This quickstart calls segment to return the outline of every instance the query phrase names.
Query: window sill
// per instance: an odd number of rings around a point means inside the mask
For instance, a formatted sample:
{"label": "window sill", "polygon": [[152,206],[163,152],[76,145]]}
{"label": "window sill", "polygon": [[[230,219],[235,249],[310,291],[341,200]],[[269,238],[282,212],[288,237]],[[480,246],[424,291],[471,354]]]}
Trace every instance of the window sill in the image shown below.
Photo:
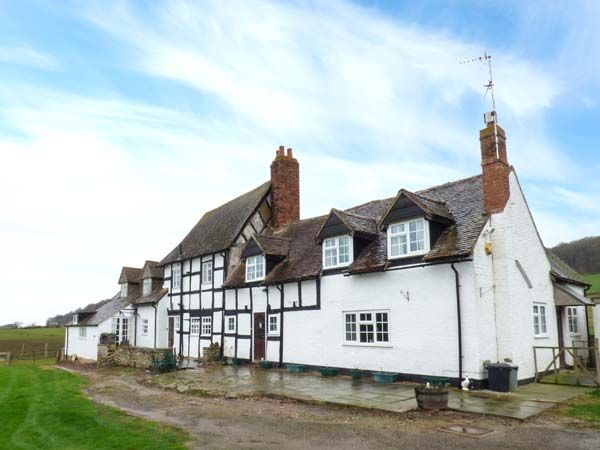
{"label": "window sill", "polygon": [[547,335],[534,335],[534,338],[537,339],[548,339],[549,337],[549,335],[545,334]]}
{"label": "window sill", "polygon": [[279,332],[275,333],[274,332],[272,333],[268,333],[267,336],[272,337],[280,337],[280,333]]}
{"label": "window sill", "polygon": [[343,346],[352,347],[356,347],[377,348],[393,348],[393,345],[389,344],[379,343],[350,343],[346,342],[341,345]]}
{"label": "window sill", "polygon": [[416,252],[398,256],[390,256],[389,255],[388,260],[396,260],[408,258],[413,257],[426,255],[431,250],[426,250],[424,251]]}

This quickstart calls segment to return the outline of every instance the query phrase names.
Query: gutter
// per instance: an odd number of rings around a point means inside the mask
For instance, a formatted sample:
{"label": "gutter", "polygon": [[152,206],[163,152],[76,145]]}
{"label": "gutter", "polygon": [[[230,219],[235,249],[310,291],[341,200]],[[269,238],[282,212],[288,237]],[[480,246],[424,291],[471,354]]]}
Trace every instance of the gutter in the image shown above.
{"label": "gutter", "polygon": [[458,348],[458,356],[459,378],[461,381],[463,378],[463,372],[462,361],[463,357],[462,350],[462,332],[461,313],[460,294],[460,290],[459,273],[455,266],[455,262],[451,262],[451,269],[453,270],[455,277],[456,300],[457,310],[457,326]]}

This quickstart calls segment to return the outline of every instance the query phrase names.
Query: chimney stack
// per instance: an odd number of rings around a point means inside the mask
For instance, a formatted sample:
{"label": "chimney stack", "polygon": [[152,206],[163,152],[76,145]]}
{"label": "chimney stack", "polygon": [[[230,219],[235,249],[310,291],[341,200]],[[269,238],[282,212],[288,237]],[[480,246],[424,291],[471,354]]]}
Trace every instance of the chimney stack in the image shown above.
{"label": "chimney stack", "polygon": [[486,121],[486,128],[480,130],[481,162],[483,177],[483,187],[484,209],[489,214],[499,213],[503,211],[508,201],[510,195],[509,182],[509,175],[510,167],[507,160],[506,143],[506,138],[504,130],[497,124],[495,113],[489,113],[485,115]]}
{"label": "chimney stack", "polygon": [[271,165],[271,187],[272,209],[272,226],[276,229],[284,226],[294,221],[299,220],[300,216],[299,170],[299,163],[293,156],[291,148],[287,148],[287,155],[283,145],[276,152],[276,156]]}

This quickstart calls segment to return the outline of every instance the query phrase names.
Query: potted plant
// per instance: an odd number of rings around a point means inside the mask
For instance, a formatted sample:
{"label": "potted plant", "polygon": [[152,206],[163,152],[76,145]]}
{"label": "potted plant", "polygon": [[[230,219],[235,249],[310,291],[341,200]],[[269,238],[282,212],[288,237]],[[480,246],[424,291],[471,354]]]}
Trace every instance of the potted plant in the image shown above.
{"label": "potted plant", "polygon": [[360,369],[356,368],[355,368],[350,371],[352,379],[354,380],[358,380],[361,379],[362,375],[362,371]]}
{"label": "potted plant", "polygon": [[338,375],[339,370],[336,368],[326,367],[322,367],[324,368],[320,368],[320,372],[323,377],[334,377]]}
{"label": "potted plant", "polygon": [[235,366],[237,366],[241,365],[241,360],[239,358],[235,357],[234,357],[232,358],[231,359],[231,364]]}
{"label": "potted plant", "polygon": [[373,372],[373,380],[377,383],[394,383],[397,379],[398,374],[387,372],[380,371],[376,372]]}
{"label": "potted plant", "polygon": [[273,364],[271,361],[261,360],[259,363],[260,368],[265,369],[271,369],[273,365]]}
{"label": "potted plant", "polygon": [[299,373],[300,373],[304,372],[305,368],[303,365],[295,364],[287,364],[287,366],[286,367],[288,372]]}
{"label": "potted plant", "polygon": [[418,408],[425,410],[435,410],[446,409],[448,405],[448,392],[447,383],[443,382],[443,383],[432,384],[428,381],[426,384],[415,387],[415,392]]}

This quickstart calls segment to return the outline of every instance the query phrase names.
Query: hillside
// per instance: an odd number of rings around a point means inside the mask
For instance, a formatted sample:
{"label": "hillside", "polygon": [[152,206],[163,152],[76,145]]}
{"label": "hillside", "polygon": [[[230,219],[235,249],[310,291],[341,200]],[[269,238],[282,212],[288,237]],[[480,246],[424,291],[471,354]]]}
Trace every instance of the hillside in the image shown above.
{"label": "hillside", "polygon": [[577,271],[581,274],[596,274],[600,273],[600,235],[593,237],[588,237],[567,243],[562,243],[551,249],[557,255]]}
{"label": "hillside", "polygon": [[111,299],[107,299],[95,303],[91,303],[82,308],[77,309],[64,314],[60,314],[47,319],[46,323],[48,326],[57,325],[65,325],[71,323],[72,319],[72,315],[80,311],[88,310],[92,311],[96,310],[101,306],[108,302]]}

